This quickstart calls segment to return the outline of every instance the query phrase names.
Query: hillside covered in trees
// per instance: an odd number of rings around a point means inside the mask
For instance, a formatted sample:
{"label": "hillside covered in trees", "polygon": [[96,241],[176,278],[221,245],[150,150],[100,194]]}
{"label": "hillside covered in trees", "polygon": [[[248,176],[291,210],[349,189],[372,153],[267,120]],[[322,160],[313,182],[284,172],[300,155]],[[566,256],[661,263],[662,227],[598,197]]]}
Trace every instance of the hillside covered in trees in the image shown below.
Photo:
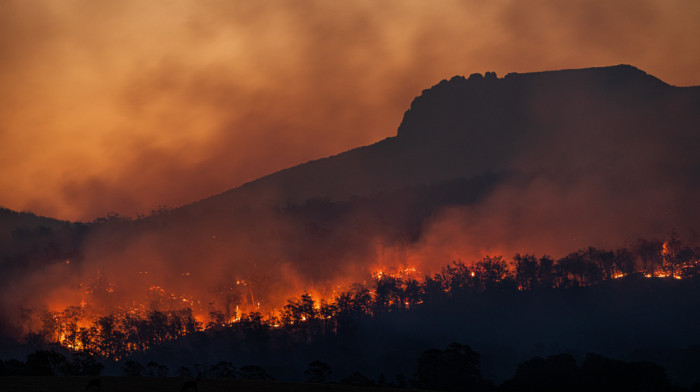
{"label": "hillside covered in trees", "polygon": [[[480,354],[479,377],[499,383],[514,375],[519,364],[536,356],[568,354],[582,367],[574,372],[569,359],[553,361],[577,374],[602,361],[588,352],[629,363],[650,360],[666,368],[672,380],[687,386],[696,381],[698,312],[700,161],[696,148],[700,143],[700,89],[673,87],[632,65],[511,75],[479,74],[445,80],[416,96],[395,135],[371,145],[289,168],[177,209],[161,207],[144,216],[124,217],[116,213],[90,222],[68,222],[0,209],[0,332],[3,360],[21,359],[38,350],[57,350],[77,358],[66,367],[73,374],[87,374],[103,365],[105,374],[121,374],[126,363],[155,364],[152,371],[207,368],[226,361],[282,379],[296,380],[315,359],[330,365],[341,378],[356,373],[375,381],[401,374],[410,379],[423,352],[448,347],[455,341]],[[464,346],[452,346],[459,358],[470,357]]]}
{"label": "hillside covered in trees", "polygon": [[289,299],[280,312],[265,314],[256,311],[226,315],[223,310],[212,310],[206,320],[198,320],[187,306],[172,311],[123,309],[95,319],[81,306],[39,315],[42,324],[23,338],[23,345],[7,344],[8,352],[22,353],[28,350],[68,349],[86,360],[105,364],[107,372],[118,373],[128,361],[163,365],[171,376],[181,367],[193,372],[221,362],[257,365],[279,379],[301,381],[305,365],[319,358],[342,374],[358,372],[374,380],[383,375],[411,374],[420,354],[429,347],[443,347],[454,341],[464,342],[480,354],[480,375],[500,383],[513,374],[518,364],[533,357],[567,353],[580,360],[587,351],[627,361],[650,360],[665,367],[672,380],[688,385],[699,381],[692,367],[700,362],[699,340],[693,332],[700,321],[700,264],[697,249],[684,245],[673,231],[666,242],[639,240],[631,251],[624,248],[612,252],[588,247],[555,260],[548,256],[516,255],[510,260],[488,256],[469,264],[457,261],[443,267],[439,273],[420,277],[412,267],[377,272],[367,282],[358,282],[326,299],[304,293]]}

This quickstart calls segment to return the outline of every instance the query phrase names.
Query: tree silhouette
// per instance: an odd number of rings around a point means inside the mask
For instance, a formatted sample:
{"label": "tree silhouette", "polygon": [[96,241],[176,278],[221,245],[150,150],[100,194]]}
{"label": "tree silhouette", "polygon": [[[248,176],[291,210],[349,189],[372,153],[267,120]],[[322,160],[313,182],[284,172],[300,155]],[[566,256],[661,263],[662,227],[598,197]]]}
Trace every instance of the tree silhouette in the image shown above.
{"label": "tree silhouette", "polygon": [[168,368],[165,366],[158,363],[154,361],[150,361],[146,366],[146,374],[150,377],[166,377],[168,373]]}
{"label": "tree silhouette", "polygon": [[555,274],[559,280],[558,287],[583,286],[592,285],[598,283],[601,279],[602,274],[598,263],[595,261],[598,255],[595,249],[591,248],[571,253],[558,261],[555,265]]}
{"label": "tree silhouette", "polygon": [[587,268],[589,269],[587,278],[588,280],[588,284],[596,284],[602,279],[611,279],[615,274],[615,254],[611,251],[600,250],[593,247],[589,247],[584,251],[582,252],[587,264]]}
{"label": "tree silhouette", "polygon": [[663,260],[662,269],[665,275],[676,277],[689,277],[693,275],[693,271],[695,267],[693,261],[697,257],[692,249],[688,246],[684,246],[678,234],[675,230],[672,230],[668,240],[662,245],[662,256]]}
{"label": "tree silhouette", "polygon": [[520,255],[519,253],[514,256],[515,278],[517,287],[522,290],[530,290],[538,286],[538,261],[534,255]]}
{"label": "tree silhouette", "polygon": [[207,375],[211,377],[218,378],[236,378],[236,368],[231,362],[227,361],[221,361],[214,365],[207,371]]}
{"label": "tree silhouette", "polygon": [[419,358],[415,377],[418,388],[452,391],[472,391],[479,390],[481,386],[480,357],[478,353],[472,351],[470,347],[456,343],[452,343],[445,350],[431,349],[423,352]]}
{"label": "tree silhouette", "polygon": [[663,258],[662,254],[663,250],[663,242],[656,240],[639,239],[636,244],[635,253],[637,254],[641,261],[644,273],[652,276],[656,276],[659,269],[663,263]]}
{"label": "tree silhouette", "polygon": [[188,367],[182,366],[176,370],[175,375],[176,377],[185,378],[189,378],[193,377],[193,373],[192,372]]}
{"label": "tree silhouette", "polygon": [[266,372],[266,370],[259,366],[255,365],[245,365],[240,368],[240,377],[243,379],[264,381],[265,380],[270,380],[274,379]]}
{"label": "tree silhouette", "polygon": [[506,261],[500,256],[487,256],[475,263],[473,268],[474,276],[479,288],[482,290],[487,290],[492,289],[500,285],[509,278],[509,270]]}
{"label": "tree silhouette", "polygon": [[307,381],[313,383],[323,383],[328,381],[328,378],[332,373],[331,367],[327,364],[323,362],[318,360],[313,360],[309,365],[307,369],[304,373],[307,377]]}
{"label": "tree silhouette", "polygon": [[283,322],[291,325],[298,324],[302,322],[316,320],[318,313],[315,307],[315,303],[312,297],[308,293],[304,293],[298,298],[293,298],[289,299],[284,307],[282,318]]}
{"label": "tree silhouette", "polygon": [[374,313],[380,313],[401,306],[402,292],[402,288],[401,290],[402,283],[401,279],[390,275],[380,275],[375,278],[375,284]]}
{"label": "tree silhouette", "polygon": [[128,360],[123,364],[122,369],[126,377],[142,377],[144,374],[146,369],[142,365],[136,361],[132,360]]}
{"label": "tree silhouette", "polygon": [[358,372],[355,372],[350,375],[340,380],[341,384],[357,386],[373,386],[374,382],[369,378]]}
{"label": "tree silhouette", "polygon": [[95,356],[89,354],[84,352],[78,352],[73,355],[70,368],[71,375],[84,376],[96,376],[100,374],[104,367],[102,363],[98,362]]}
{"label": "tree silhouette", "polygon": [[445,289],[442,278],[439,274],[435,274],[433,277],[426,275],[423,281],[422,288],[424,301],[429,305],[437,304],[443,300],[446,296]]}
{"label": "tree silhouette", "polygon": [[65,356],[52,350],[38,350],[28,355],[26,362],[26,370],[29,374],[37,376],[45,376],[66,375],[70,373],[70,364]]}
{"label": "tree silhouette", "polygon": [[645,362],[627,363],[620,361],[603,357],[596,354],[589,353],[582,364],[581,369],[581,385],[584,390],[611,391],[661,391],[670,389],[670,383],[667,378],[663,368],[650,362]]}
{"label": "tree silhouette", "polygon": [[623,249],[618,249],[615,253],[613,263],[616,271],[624,275],[632,275],[636,271],[636,267],[635,263],[634,256],[630,251],[625,248],[621,248]]}
{"label": "tree silhouette", "polygon": [[414,305],[421,303],[424,294],[423,289],[420,283],[416,279],[410,278],[405,281],[404,295],[403,300],[407,308],[409,308]]}
{"label": "tree silhouette", "polygon": [[538,260],[537,273],[537,284],[538,288],[553,288],[555,285],[555,281],[554,260],[549,256],[545,255]]}
{"label": "tree silhouette", "polygon": [[465,297],[473,292],[475,287],[474,269],[467,266],[462,261],[453,261],[452,265],[448,265],[442,268],[440,274],[435,276],[435,280],[429,283],[435,287],[430,288],[435,298],[433,299],[438,299],[443,296],[445,291],[449,292],[449,296],[454,298]]}
{"label": "tree silhouette", "polygon": [[576,390],[579,383],[579,370],[575,360],[570,354],[562,354],[560,355],[555,355],[544,358],[537,357],[521,363],[518,366],[515,375],[504,383],[501,389],[504,391],[528,391],[547,392],[570,391]]}

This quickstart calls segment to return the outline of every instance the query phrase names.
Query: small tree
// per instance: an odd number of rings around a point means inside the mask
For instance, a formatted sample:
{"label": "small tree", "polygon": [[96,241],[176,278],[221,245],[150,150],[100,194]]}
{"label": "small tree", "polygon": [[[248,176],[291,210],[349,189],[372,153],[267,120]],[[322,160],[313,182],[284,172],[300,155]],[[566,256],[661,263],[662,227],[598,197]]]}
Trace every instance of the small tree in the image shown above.
{"label": "small tree", "polygon": [[537,357],[526,361],[519,364],[515,374],[511,379],[506,381],[501,388],[505,391],[538,391],[547,392],[576,390],[578,384],[579,370],[575,360],[570,354],[562,354],[550,356],[546,358]]}
{"label": "small tree", "polygon": [[307,369],[304,373],[307,377],[307,381],[313,383],[323,383],[328,381],[328,378],[332,373],[331,367],[327,364],[323,362],[318,360],[313,360],[309,365]]}
{"label": "small tree", "polygon": [[453,390],[476,390],[481,384],[480,359],[479,354],[471,350],[469,346],[463,345],[456,343],[451,343],[444,351],[436,349],[431,349],[422,353],[419,359],[416,374],[416,386],[426,389]]}
{"label": "small tree", "polygon": [[631,275],[636,271],[636,267],[633,254],[625,248],[621,248],[623,249],[618,249],[615,253],[613,264],[616,271],[624,275]]}
{"label": "small tree", "polygon": [[519,253],[514,256],[515,278],[518,289],[523,290],[530,290],[537,286],[537,282],[538,262],[535,256],[526,254],[521,256]]}
{"label": "small tree", "polygon": [[191,370],[188,367],[182,366],[175,372],[176,377],[185,378],[192,378],[193,374]]}
{"label": "small tree", "polygon": [[652,276],[656,276],[658,270],[661,266],[663,262],[663,242],[656,240],[639,239],[636,246],[635,252],[641,261],[645,274],[649,274]]}
{"label": "small tree", "polygon": [[254,365],[248,365],[240,367],[240,374],[241,378],[251,380],[271,380],[273,379],[262,367]]}
{"label": "small tree", "polygon": [[142,365],[136,361],[132,360],[127,360],[122,367],[123,373],[124,371],[125,376],[130,377],[142,377],[144,374],[146,369]]}
{"label": "small tree", "polygon": [[52,350],[39,350],[28,355],[26,362],[26,368],[28,373],[35,376],[45,376],[64,375],[69,373],[70,364],[65,356]]}
{"label": "small tree", "polygon": [[340,382],[341,384],[357,386],[373,386],[374,382],[369,378],[358,372],[354,372],[354,373],[344,378]]}
{"label": "small tree", "polygon": [[147,365],[146,367],[147,373],[149,377],[167,377],[168,369],[167,367],[158,363],[154,361],[150,361]]}
{"label": "small tree", "polygon": [[96,376],[100,374],[104,367],[102,363],[98,362],[94,356],[84,352],[79,352],[74,355],[70,365],[71,375],[86,376]]}
{"label": "small tree", "polygon": [[509,276],[508,266],[505,260],[500,256],[490,257],[492,256],[487,256],[474,264],[473,269],[476,281],[479,282],[481,289],[490,289],[497,286],[506,280]]}
{"label": "small tree", "polygon": [[227,361],[221,361],[210,368],[208,374],[215,378],[236,378],[236,368],[231,362]]}
{"label": "small tree", "polygon": [[554,264],[554,260],[549,255],[545,255],[540,258],[538,262],[537,273],[537,283],[540,288],[553,288],[555,284]]}

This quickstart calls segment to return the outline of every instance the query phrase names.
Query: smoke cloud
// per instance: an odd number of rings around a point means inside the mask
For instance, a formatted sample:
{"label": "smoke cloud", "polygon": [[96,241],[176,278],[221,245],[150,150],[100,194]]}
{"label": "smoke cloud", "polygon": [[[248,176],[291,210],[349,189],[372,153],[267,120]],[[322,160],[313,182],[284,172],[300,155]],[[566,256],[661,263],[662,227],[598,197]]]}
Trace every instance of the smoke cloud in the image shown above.
{"label": "smoke cloud", "polygon": [[146,4],[136,1],[95,1],[73,0],[59,2],[41,1],[0,1],[0,137],[0,206],[68,219],[91,220],[112,211],[133,216],[163,205],[174,206],[189,203],[294,164],[336,153],[395,134],[401,115],[415,95],[444,77],[488,70],[504,73],[626,63],[635,65],[673,84],[692,85],[700,82],[700,63],[695,37],[700,36],[700,5],[693,0],[597,1],[444,1],[437,5],[420,1],[350,2],[288,2],[171,1],[166,4]]}

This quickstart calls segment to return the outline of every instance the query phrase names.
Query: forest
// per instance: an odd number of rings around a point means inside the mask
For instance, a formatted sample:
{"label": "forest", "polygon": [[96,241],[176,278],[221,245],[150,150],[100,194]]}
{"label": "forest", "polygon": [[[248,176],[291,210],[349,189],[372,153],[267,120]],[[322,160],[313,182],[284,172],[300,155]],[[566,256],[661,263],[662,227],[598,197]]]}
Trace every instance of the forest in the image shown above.
{"label": "forest", "polygon": [[[2,375],[97,375],[105,366],[109,372],[132,376],[267,379],[277,378],[304,381],[406,387],[445,390],[490,390],[496,384],[481,372],[480,355],[468,345],[447,343],[444,350],[423,346],[427,341],[408,342],[414,354],[399,365],[404,367],[390,375],[364,375],[359,371],[349,371],[357,362],[357,358],[348,358],[340,367],[345,373],[330,377],[331,365],[315,358],[303,372],[298,365],[285,372],[273,360],[268,371],[265,361],[268,357],[295,358],[289,354],[300,349],[338,361],[344,346],[357,344],[371,346],[371,335],[400,334],[386,326],[398,320],[407,328],[429,314],[438,323],[459,323],[460,318],[501,312],[502,303],[516,304],[531,300],[547,314],[546,302],[578,295],[583,299],[582,312],[596,292],[602,293],[612,287],[619,292],[639,292],[671,302],[674,294],[692,295],[698,291],[700,271],[700,249],[685,245],[674,230],[665,241],[640,239],[630,249],[604,250],[589,247],[556,259],[545,255],[517,254],[509,260],[501,256],[487,256],[470,263],[455,260],[435,274],[418,277],[414,267],[406,266],[373,273],[369,281],[354,284],[330,298],[316,298],[307,291],[291,299],[276,313],[238,312],[229,307],[212,310],[206,319],[198,319],[186,305],[178,310],[121,309],[94,319],[80,306],[71,306],[61,311],[44,311],[37,315],[35,310],[23,309],[19,320],[41,319],[41,324],[23,337],[21,345],[31,352],[24,363],[16,359],[3,361]],[[557,390],[564,388],[594,388],[596,377],[643,378],[643,385],[656,385],[663,390],[671,385],[663,368],[648,361],[622,361],[590,353],[576,360],[570,353],[550,352],[544,356],[518,362],[515,375],[495,377],[503,390]],[[185,351],[218,344],[229,348],[229,360],[214,356],[199,363],[177,365],[162,363],[163,352]],[[610,298],[600,293],[600,301],[630,303],[624,296]],[[235,365],[233,357],[246,358],[260,361]],[[700,361],[700,350],[691,349],[693,361]],[[697,310],[691,314],[679,315],[694,321]],[[685,376],[683,385],[690,386],[692,379]],[[609,319],[611,329],[617,328],[615,319]],[[241,298],[231,294],[231,305]],[[544,378],[535,375],[540,373],[549,374]],[[638,385],[625,380],[624,385]],[[688,299],[689,307],[696,302]]]}
{"label": "forest", "polygon": [[[286,304],[277,314],[263,314],[259,312],[237,313],[230,309],[240,301],[240,293],[230,293],[225,309],[210,310],[207,321],[197,320],[190,308],[167,311],[152,309],[121,309],[92,321],[81,306],[70,306],[62,311],[52,312],[44,311],[40,316],[42,326],[23,337],[26,342],[58,343],[71,349],[106,358],[119,359],[181,336],[212,328],[231,328],[255,335],[266,334],[272,330],[299,340],[309,340],[320,334],[342,334],[360,319],[376,316],[389,312],[407,311],[422,306],[432,306],[447,302],[468,302],[470,298],[508,291],[539,291],[594,286],[613,279],[655,278],[690,279],[700,276],[700,250],[683,244],[674,230],[667,241],[639,239],[633,249],[601,250],[592,247],[574,252],[556,261],[547,255],[540,257],[529,254],[516,254],[510,261],[501,256],[487,256],[470,264],[455,260],[431,276],[415,277],[415,268],[406,266],[373,273],[369,284],[356,283],[329,299],[317,299],[307,293],[288,299]],[[19,319],[30,320],[32,310],[23,309]]]}

